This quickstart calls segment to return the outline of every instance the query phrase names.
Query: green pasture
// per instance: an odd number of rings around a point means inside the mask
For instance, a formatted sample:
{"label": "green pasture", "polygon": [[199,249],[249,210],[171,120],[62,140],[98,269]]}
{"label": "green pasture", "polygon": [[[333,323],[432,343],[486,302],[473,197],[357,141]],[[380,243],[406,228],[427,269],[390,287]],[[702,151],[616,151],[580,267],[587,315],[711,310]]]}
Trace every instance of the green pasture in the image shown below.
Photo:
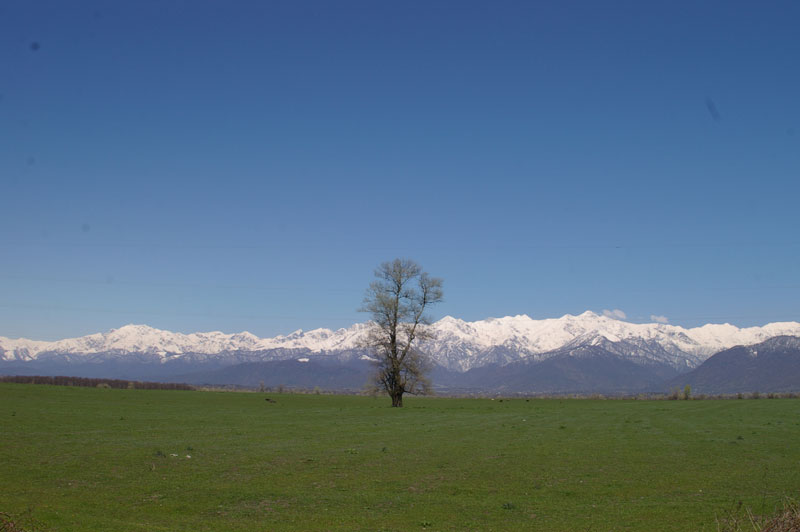
{"label": "green pasture", "polygon": [[787,498],[800,494],[800,399],[678,401],[408,398],[403,409],[391,409],[387,397],[94,389],[0,383],[0,512],[35,521],[45,530],[127,531],[500,530],[584,531],[717,531],[716,519],[741,502],[758,513],[771,513]]}

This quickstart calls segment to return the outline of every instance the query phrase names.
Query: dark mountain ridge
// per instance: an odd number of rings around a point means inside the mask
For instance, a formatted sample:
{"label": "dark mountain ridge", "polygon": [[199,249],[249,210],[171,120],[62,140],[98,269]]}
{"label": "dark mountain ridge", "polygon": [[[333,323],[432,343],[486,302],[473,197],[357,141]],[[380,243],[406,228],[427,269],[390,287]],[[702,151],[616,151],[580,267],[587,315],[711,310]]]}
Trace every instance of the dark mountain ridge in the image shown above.
{"label": "dark mountain ridge", "polygon": [[800,337],[786,336],[779,336],[751,346],[738,346],[716,353],[695,369],[670,380],[668,386],[681,388],[686,385],[690,385],[694,393],[723,394],[762,392],[769,393],[800,392]]}

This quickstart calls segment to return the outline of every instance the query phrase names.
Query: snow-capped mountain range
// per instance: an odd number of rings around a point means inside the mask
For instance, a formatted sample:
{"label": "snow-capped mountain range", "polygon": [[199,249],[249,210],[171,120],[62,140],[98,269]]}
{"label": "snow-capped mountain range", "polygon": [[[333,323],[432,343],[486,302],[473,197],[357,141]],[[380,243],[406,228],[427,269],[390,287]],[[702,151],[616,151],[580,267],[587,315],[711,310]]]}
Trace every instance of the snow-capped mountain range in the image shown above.
{"label": "snow-capped mountain range", "polygon": [[[654,363],[669,365],[679,371],[686,371],[699,365],[714,353],[738,345],[752,345],[776,336],[800,336],[800,322],[771,323],[760,327],[739,328],[729,324],[710,324],[690,329],[661,323],[635,324],[587,311],[579,315],[565,315],[560,318],[536,320],[522,315],[468,322],[448,316],[431,325],[435,335],[433,340],[422,346],[435,363],[451,371],[463,372],[488,365],[503,365],[524,360],[541,361],[557,355],[581,356],[588,347],[595,346],[639,364]],[[128,325],[108,332],[50,342],[0,337],[0,361],[20,363],[60,359],[71,362],[92,362],[138,358],[160,363],[184,360],[212,360],[217,363],[285,359],[295,358],[304,354],[335,355],[360,352],[359,343],[366,333],[369,325],[362,323],[338,330],[318,329],[305,332],[300,330],[284,336],[261,338],[247,332],[232,334],[217,332],[183,334],[156,329],[143,325]]]}

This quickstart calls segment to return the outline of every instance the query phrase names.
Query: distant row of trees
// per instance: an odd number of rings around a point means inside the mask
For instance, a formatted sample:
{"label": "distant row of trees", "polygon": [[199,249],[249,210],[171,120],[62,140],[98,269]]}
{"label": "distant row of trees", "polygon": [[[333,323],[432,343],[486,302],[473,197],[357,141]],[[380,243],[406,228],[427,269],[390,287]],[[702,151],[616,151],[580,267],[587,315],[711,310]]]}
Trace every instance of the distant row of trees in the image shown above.
{"label": "distant row of trees", "polygon": [[38,384],[62,386],[91,387],[126,389],[169,390],[194,390],[195,388],[187,384],[179,383],[166,383],[134,381],[118,379],[92,378],[65,376],[0,376],[0,382],[27,384]]}

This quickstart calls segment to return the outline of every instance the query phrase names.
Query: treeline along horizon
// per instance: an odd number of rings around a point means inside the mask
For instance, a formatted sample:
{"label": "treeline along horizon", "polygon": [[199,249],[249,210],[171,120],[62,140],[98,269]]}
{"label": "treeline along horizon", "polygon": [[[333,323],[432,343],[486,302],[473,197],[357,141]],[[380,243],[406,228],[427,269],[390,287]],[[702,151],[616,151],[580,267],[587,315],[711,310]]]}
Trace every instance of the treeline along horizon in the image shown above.
{"label": "treeline along horizon", "polygon": [[189,391],[197,389],[190,385],[182,383],[167,383],[134,381],[118,379],[95,378],[91,378],[68,376],[0,376],[0,382],[16,383],[21,384],[39,384],[61,386],[92,387],[105,387],[119,389],[175,390],[184,390]]}

